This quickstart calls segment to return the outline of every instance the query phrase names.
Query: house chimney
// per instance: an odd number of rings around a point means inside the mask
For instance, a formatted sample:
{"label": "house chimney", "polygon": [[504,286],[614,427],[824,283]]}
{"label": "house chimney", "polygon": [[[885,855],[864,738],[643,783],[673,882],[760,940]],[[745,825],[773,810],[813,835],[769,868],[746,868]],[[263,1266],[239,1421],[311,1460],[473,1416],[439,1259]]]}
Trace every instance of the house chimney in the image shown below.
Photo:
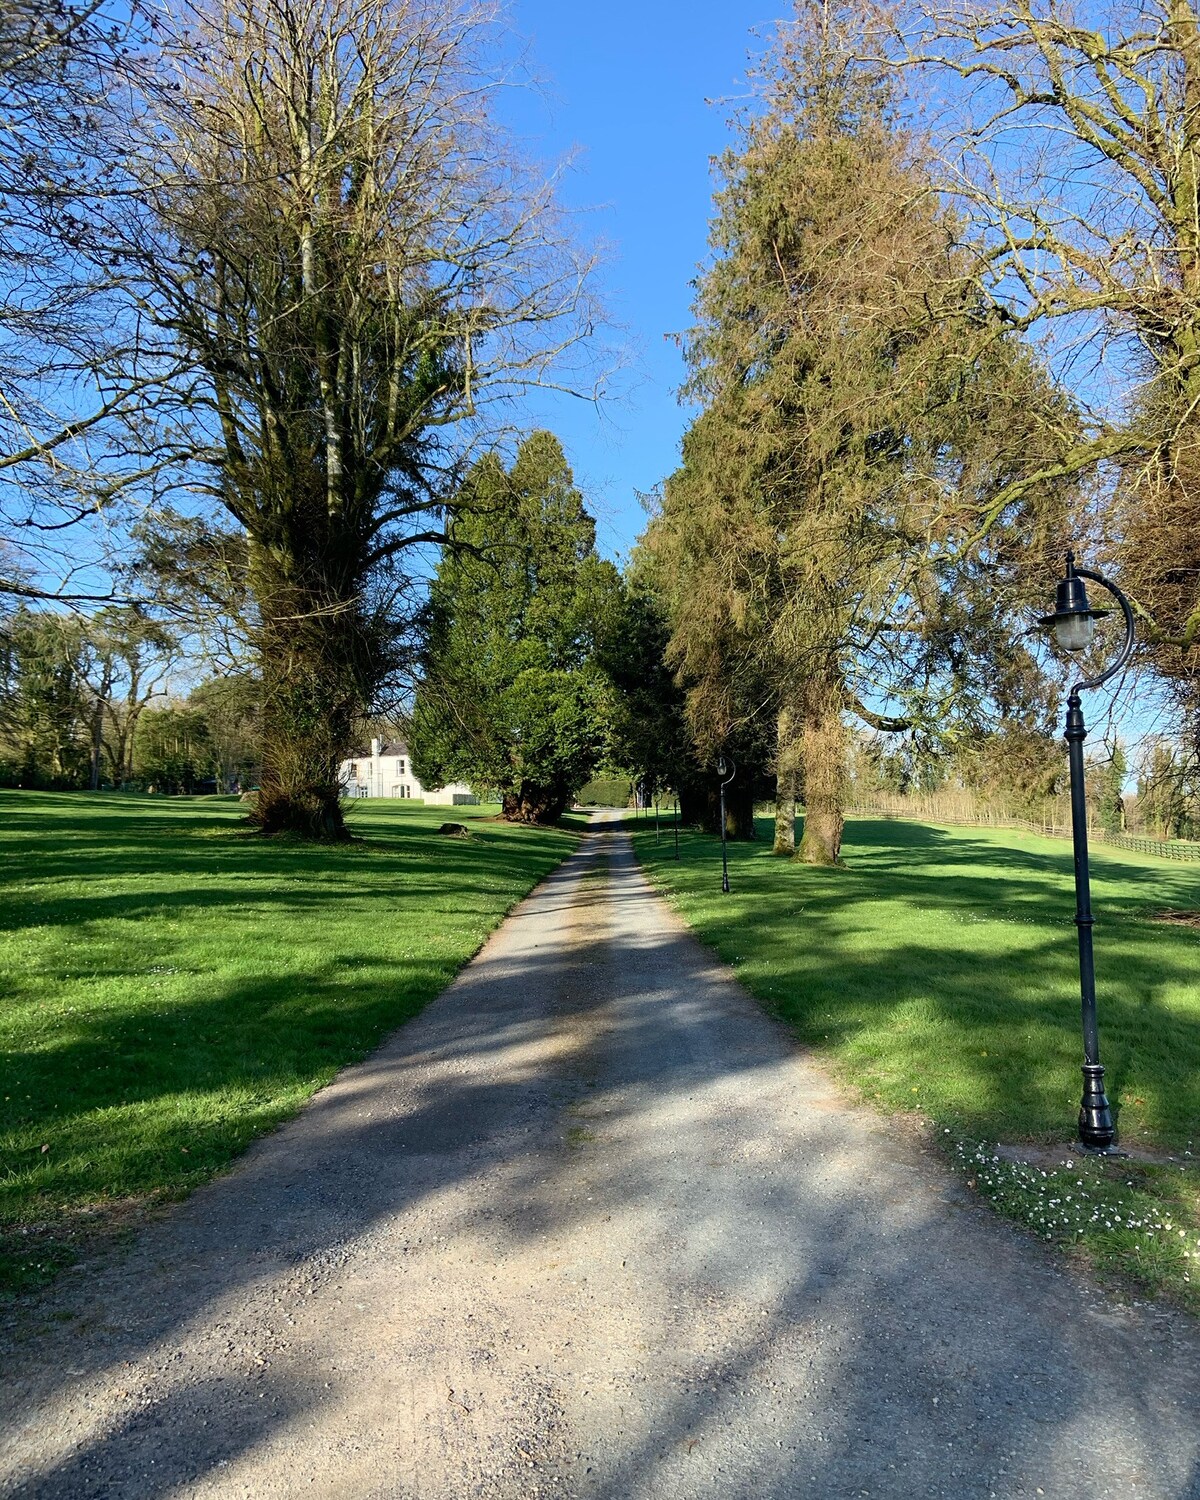
{"label": "house chimney", "polygon": [[377,737],[371,740],[371,753],[372,759],[377,760],[380,752],[380,743]]}

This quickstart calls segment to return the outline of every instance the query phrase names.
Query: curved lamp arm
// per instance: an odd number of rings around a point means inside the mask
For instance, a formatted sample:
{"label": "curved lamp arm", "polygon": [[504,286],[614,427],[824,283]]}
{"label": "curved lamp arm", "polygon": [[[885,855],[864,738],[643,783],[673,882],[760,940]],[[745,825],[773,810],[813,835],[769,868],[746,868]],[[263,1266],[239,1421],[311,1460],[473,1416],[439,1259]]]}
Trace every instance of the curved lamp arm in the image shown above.
{"label": "curved lamp arm", "polygon": [[1091,690],[1103,684],[1123,669],[1130,659],[1135,641],[1135,622],[1132,607],[1121,589],[1102,575],[1092,570],[1076,567],[1075,574],[1099,584],[1116,599],[1124,617],[1126,630],[1124,643],[1114,662],[1103,672],[1095,678],[1078,681],[1071,690],[1072,696],[1086,690]]}
{"label": "curved lamp arm", "polygon": [[736,775],[736,763],[733,757],[729,755],[726,755],[721,758],[727,763],[729,770],[728,776],[720,783],[723,788],[729,785]]}

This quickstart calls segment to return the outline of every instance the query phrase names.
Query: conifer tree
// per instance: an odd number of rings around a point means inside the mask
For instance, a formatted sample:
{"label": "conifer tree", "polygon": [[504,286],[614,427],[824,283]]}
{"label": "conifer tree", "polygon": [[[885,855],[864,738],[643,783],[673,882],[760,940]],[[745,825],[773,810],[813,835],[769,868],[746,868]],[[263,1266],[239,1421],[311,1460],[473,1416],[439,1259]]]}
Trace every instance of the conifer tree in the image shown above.
{"label": "conifer tree", "polygon": [[800,0],[759,80],[762,106],[742,123],[738,145],[723,159],[711,233],[713,261],[697,283],[696,325],[686,339],[690,396],[699,407],[649,539],[671,584],[671,656],[687,686],[698,741],[719,739],[746,716],[772,717],[778,792],[777,851],[791,854],[794,797],[802,796],[806,813],[799,857],[818,864],[838,860],[845,795],[848,715],[883,731],[944,730],[955,708],[976,713],[1021,690],[1032,674],[1010,610],[1029,565],[1057,534],[1066,497],[1060,489],[1031,485],[1012,506],[991,507],[996,489],[1016,470],[1042,461],[1073,414],[1033,361],[976,302],[969,246],[932,191],[916,145],[897,128],[887,76],[857,61],[874,50],[861,9]]}
{"label": "conifer tree", "polygon": [[429,639],[413,717],[411,744],[415,773],[428,785],[459,778],[499,794],[506,819],[532,823],[554,822],[593,772],[605,749],[610,717],[610,688],[596,657],[597,628],[620,584],[615,569],[595,554],[595,529],[556,437],[538,431],[522,442],[510,467],[495,453],[478,460],[468,478],[452,537],[432,589]]}

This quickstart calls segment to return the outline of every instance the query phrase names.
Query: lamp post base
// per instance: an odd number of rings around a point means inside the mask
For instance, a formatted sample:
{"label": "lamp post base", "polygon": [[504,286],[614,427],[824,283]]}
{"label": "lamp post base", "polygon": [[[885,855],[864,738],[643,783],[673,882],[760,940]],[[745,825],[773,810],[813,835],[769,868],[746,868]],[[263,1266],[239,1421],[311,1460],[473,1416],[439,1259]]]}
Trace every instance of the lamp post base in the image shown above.
{"label": "lamp post base", "polygon": [[1114,1145],[1116,1138],[1116,1131],[1110,1106],[1104,1090],[1104,1069],[1102,1065],[1085,1063],[1082,1068],[1083,1076],[1083,1092],[1079,1116],[1079,1135],[1081,1144],[1087,1149],[1095,1151],[1106,1151]]}

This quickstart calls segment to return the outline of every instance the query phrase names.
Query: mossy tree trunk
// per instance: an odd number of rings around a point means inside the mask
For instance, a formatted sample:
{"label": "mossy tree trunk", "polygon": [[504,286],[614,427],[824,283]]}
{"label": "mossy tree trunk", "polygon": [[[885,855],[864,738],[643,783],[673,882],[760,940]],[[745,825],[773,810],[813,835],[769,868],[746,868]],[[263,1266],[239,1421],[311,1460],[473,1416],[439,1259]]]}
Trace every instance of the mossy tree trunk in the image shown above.
{"label": "mossy tree trunk", "polygon": [[794,715],[789,707],[780,707],[777,718],[775,825],[773,854],[794,858],[796,851],[795,825],[797,801],[796,794],[799,766],[799,748]]}
{"label": "mossy tree trunk", "polygon": [[560,232],[552,194],[536,185],[495,111],[500,89],[485,78],[481,49],[491,25],[486,8],[447,0],[363,0],[353,7],[215,1],[164,15],[121,156],[138,187],[104,223],[106,265],[119,266],[150,344],[122,339],[142,364],[165,370],[162,387],[137,403],[130,451],[144,450],[159,469],[164,450],[236,524],[230,534],[207,515],[197,518],[193,552],[178,568],[253,637],[263,678],[261,792],[254,816],[260,828],[322,839],[345,838],[336,774],[359,719],[379,706],[379,688],[399,649],[411,653],[424,611],[427,549],[449,541],[448,523],[466,504],[450,485],[453,424],[477,421],[482,392],[514,394],[540,382],[591,328],[590,258]]}
{"label": "mossy tree trunk", "polygon": [[502,798],[502,814],[505,821],[539,825],[554,824],[566,810],[570,797],[569,793],[560,788],[523,781],[518,791],[505,793]]}
{"label": "mossy tree trunk", "polygon": [[802,770],[805,814],[803,833],[797,857],[802,862],[818,865],[836,865],[840,858],[847,780],[846,729],[842,714],[842,695],[835,683],[818,679],[806,685],[801,712],[799,755]]}
{"label": "mossy tree trunk", "polygon": [[355,579],[339,578],[328,557],[306,557],[296,535],[269,546],[251,545],[251,578],[260,618],[256,642],[262,680],[261,746],[262,766],[259,794],[250,820],[265,833],[291,832],[309,839],[335,841],[348,839],[338,784],[339,764],[351,743],[355,720],[369,703],[383,666],[383,655],[360,605]]}

